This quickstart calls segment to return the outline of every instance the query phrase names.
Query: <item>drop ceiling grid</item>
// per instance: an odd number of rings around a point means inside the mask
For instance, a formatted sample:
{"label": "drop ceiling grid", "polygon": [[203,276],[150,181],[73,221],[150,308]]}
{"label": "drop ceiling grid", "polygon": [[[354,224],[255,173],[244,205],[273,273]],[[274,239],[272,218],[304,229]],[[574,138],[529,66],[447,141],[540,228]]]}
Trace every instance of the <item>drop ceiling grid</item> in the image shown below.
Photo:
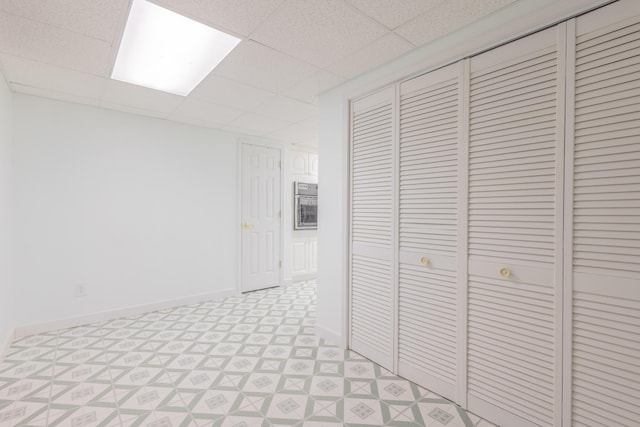
{"label": "drop ceiling grid", "polygon": [[190,94],[189,98],[195,98],[225,106],[231,107],[243,110],[250,110],[259,106],[276,96],[275,93],[271,92],[221,77],[212,73],[203,80],[203,82]]}
{"label": "drop ceiling grid", "polygon": [[160,0],[153,0],[158,4],[186,16],[245,39],[249,39],[253,31],[283,4],[286,0]]}
{"label": "drop ceiling grid", "polygon": [[368,45],[328,67],[327,70],[345,78],[352,78],[357,76],[366,70],[370,70],[387,62],[417,47],[394,33],[390,32]]}
{"label": "drop ceiling grid", "polygon": [[167,114],[173,111],[184,101],[184,97],[177,95],[159,91],[152,90],[139,86],[115,80],[108,80],[105,90],[102,97],[102,103],[106,105],[119,105],[128,106],[147,111],[154,111]]}
{"label": "drop ceiling grid", "polygon": [[243,114],[244,110],[231,107],[218,105],[218,104],[192,97],[187,97],[184,102],[176,108],[168,117],[169,119],[198,125],[220,127],[225,125]]}
{"label": "drop ceiling grid", "polygon": [[418,46],[428,43],[471,23],[517,0],[485,0],[481,1],[473,0],[448,0],[437,5],[427,13],[420,15],[404,24],[394,31],[414,44]]}
{"label": "drop ceiling grid", "polygon": [[251,134],[264,135],[271,133],[284,128],[292,124],[291,122],[285,120],[268,118],[254,113],[248,112],[233,120],[225,127],[229,129],[246,129],[247,132]]}
{"label": "drop ceiling grid", "polygon": [[404,0],[400,2],[396,0],[379,0],[375,1],[367,0],[347,0],[347,2],[384,25],[389,29],[392,30],[437,6],[447,0]]}
{"label": "drop ceiling grid", "polygon": [[111,51],[110,43],[36,21],[4,12],[0,12],[0,52],[77,71],[100,76],[104,76],[110,67]]}
{"label": "drop ceiling grid", "polygon": [[105,1],[89,0],[85,1],[67,0],[1,0],[0,5],[0,11],[62,29],[66,30],[111,43],[117,38],[117,33],[120,28],[120,23],[126,18],[128,7],[128,0],[113,0]]}
{"label": "drop ceiling grid", "polygon": [[151,0],[184,15],[242,37],[244,41],[187,97],[181,98],[148,89],[110,80],[109,76],[131,0],[0,0],[0,68],[14,91],[200,125],[303,143],[317,141],[316,113],[319,93],[391,60],[414,48],[483,16],[513,1],[508,0],[328,0]]}
{"label": "drop ceiling grid", "polygon": [[258,114],[276,119],[284,116],[289,118],[290,122],[297,122],[311,118],[316,116],[318,112],[316,107],[312,105],[286,97],[281,96],[279,97],[275,97],[252,111]]}
{"label": "drop ceiling grid", "polygon": [[0,59],[4,65],[6,79],[14,84],[18,84],[74,96],[92,99],[96,102],[100,100],[107,82],[105,78],[95,75],[68,69],[45,63],[10,55],[1,55]]}
{"label": "drop ceiling grid", "polygon": [[343,0],[307,0],[302,2],[298,1],[288,1],[280,8],[252,34],[251,38],[261,43],[300,59],[319,68],[323,68],[369,44],[389,32],[384,26],[351,6]]}
{"label": "drop ceiling grid", "polygon": [[236,49],[229,54],[212,73],[216,75],[278,94],[291,87],[296,83],[318,71],[315,67],[251,40],[240,42]]}

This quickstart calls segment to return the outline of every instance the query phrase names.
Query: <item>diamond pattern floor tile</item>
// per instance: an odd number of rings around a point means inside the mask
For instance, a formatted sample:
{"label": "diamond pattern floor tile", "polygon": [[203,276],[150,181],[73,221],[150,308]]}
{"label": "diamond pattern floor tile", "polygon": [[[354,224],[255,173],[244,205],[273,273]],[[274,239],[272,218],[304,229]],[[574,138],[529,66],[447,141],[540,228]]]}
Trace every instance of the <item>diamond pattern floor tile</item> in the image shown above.
{"label": "diamond pattern floor tile", "polygon": [[315,283],[308,282],[250,293],[242,296],[169,309],[28,337],[15,341],[0,364],[0,427],[21,425],[36,426],[253,427],[298,426],[302,427],[379,426],[488,427],[492,424],[466,412],[452,403],[397,376],[356,353],[329,345],[314,335],[315,303]]}

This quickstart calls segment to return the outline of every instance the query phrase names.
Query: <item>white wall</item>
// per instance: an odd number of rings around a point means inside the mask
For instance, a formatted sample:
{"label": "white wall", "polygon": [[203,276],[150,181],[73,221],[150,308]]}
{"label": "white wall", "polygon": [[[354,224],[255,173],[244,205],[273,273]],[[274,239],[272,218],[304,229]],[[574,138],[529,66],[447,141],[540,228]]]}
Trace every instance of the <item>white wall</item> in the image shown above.
{"label": "white wall", "polygon": [[10,250],[11,238],[10,212],[11,208],[11,150],[13,117],[12,112],[12,95],[1,72],[0,74],[0,356],[11,337],[16,323],[12,290]]}
{"label": "white wall", "polygon": [[348,216],[348,136],[341,133],[347,132],[347,112],[343,107],[343,94],[337,90],[322,95],[319,113],[319,139],[318,218],[318,254],[316,334],[336,345],[346,346],[346,296],[348,259],[346,246],[348,234],[347,222]]}
{"label": "white wall", "polygon": [[609,0],[520,0],[465,28],[408,53],[396,60],[321,94],[319,110],[319,153],[320,163],[319,186],[319,215],[321,219],[318,235],[318,281],[316,333],[336,344],[347,345],[348,229],[347,225],[348,211],[348,101],[389,84],[443,65],[555,22],[598,5],[609,2]]}
{"label": "white wall", "polygon": [[[208,129],[25,95],[14,94],[15,268],[17,306],[21,307],[15,319],[18,325],[35,324],[207,293],[235,291],[237,283],[237,200],[239,189],[237,182],[237,136]],[[76,298],[75,293],[77,284],[86,284],[87,296]]]}

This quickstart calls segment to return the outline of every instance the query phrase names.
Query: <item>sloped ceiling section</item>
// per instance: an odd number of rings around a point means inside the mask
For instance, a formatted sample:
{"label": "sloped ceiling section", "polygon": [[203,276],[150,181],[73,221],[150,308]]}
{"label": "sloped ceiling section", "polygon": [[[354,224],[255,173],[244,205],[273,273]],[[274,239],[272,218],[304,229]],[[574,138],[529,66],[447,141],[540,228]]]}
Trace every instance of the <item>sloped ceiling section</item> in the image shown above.
{"label": "sloped ceiling section", "polygon": [[309,145],[317,144],[317,102],[319,93],[471,23],[515,0],[152,0],[160,5],[243,39],[240,44],[187,98],[108,79],[110,74],[130,6],[130,0],[0,0],[0,68],[14,91],[247,134]]}

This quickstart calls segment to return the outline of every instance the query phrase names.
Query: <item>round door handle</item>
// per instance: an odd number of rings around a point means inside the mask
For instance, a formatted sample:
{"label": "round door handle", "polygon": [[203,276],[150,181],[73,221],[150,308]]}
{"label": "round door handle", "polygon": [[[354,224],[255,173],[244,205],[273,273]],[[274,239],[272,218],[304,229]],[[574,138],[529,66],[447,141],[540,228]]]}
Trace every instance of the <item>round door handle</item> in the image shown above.
{"label": "round door handle", "polygon": [[424,265],[428,265],[430,262],[429,258],[425,257],[422,257],[420,260],[421,264]]}
{"label": "round door handle", "polygon": [[507,268],[504,268],[500,269],[500,275],[505,278],[509,278],[511,275],[511,271]]}
{"label": "round door handle", "polygon": [[242,224],[242,226],[244,229],[248,229],[253,227],[253,225],[249,223],[246,222]]}

